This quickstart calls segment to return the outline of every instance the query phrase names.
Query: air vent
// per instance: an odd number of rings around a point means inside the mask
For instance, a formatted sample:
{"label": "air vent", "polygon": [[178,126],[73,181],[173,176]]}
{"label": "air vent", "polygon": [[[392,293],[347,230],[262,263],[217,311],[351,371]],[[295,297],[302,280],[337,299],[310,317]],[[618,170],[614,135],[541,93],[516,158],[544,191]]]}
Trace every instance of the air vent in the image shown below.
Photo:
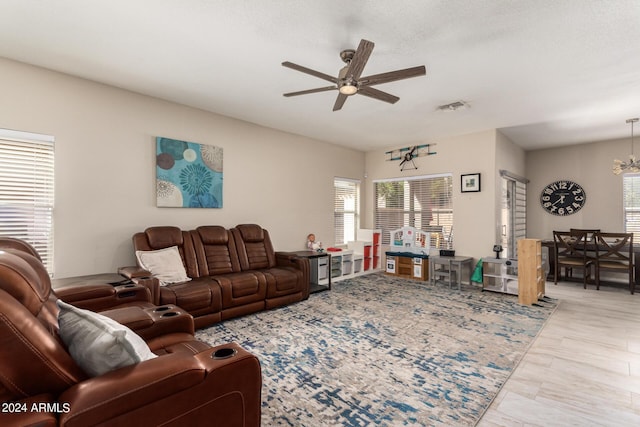
{"label": "air vent", "polygon": [[452,103],[444,105],[437,106],[437,110],[445,112],[454,111],[467,108],[469,107],[468,104],[463,101],[457,101]]}

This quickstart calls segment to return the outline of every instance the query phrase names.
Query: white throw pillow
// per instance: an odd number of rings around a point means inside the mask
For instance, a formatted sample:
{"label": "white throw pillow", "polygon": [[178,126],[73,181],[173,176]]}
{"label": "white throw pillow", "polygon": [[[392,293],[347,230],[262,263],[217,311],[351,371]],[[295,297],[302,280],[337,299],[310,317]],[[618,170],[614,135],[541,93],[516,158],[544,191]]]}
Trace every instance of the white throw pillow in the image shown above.
{"label": "white throw pillow", "polygon": [[157,357],[149,348],[142,338],[127,327],[103,315],[75,307],[58,299],[57,304],[60,309],[58,316],[59,334],[76,363],[90,376],[98,376],[113,370]]}
{"label": "white throw pillow", "polygon": [[136,257],[140,266],[151,273],[154,277],[158,278],[162,286],[172,283],[178,283],[192,280],[187,275],[177,246],[173,246],[167,248],[150,251],[136,251]]}

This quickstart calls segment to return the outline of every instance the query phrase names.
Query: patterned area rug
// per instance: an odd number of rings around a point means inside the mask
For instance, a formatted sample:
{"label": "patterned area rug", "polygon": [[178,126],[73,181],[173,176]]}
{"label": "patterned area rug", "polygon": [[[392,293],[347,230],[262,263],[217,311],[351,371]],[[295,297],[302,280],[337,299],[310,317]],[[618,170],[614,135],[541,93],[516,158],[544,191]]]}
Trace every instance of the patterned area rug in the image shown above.
{"label": "patterned area rug", "polygon": [[259,357],[262,367],[263,378],[262,401],[262,426],[340,426],[473,425],[478,421],[554,309],[556,304],[544,302],[541,307],[518,305],[517,297],[487,292],[463,284],[463,291],[379,274],[373,274],[335,283],[332,290],[312,295],[308,301],[223,322],[197,332],[197,337],[214,345],[233,340]]}

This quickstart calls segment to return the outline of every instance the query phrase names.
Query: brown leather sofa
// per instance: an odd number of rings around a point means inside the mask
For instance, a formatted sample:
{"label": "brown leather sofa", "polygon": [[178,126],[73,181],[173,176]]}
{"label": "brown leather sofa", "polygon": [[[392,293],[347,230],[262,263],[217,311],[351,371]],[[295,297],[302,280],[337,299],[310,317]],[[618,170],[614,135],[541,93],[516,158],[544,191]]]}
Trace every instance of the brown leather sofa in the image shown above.
{"label": "brown leather sofa", "polygon": [[[143,278],[134,283],[112,284],[103,283],[98,281],[84,282],[80,285],[70,285],[57,288],[56,293],[58,298],[77,307],[87,309],[98,312],[115,308],[136,307],[147,309],[153,309],[157,307],[152,302],[152,295],[159,286],[158,280],[151,278]],[[41,262],[42,260],[36,249],[24,240],[8,237],[0,237],[0,250],[12,250],[21,251],[31,255]]]}
{"label": "brown leather sofa", "polygon": [[3,344],[0,348],[0,397],[4,410],[0,412],[0,426],[37,426],[153,425],[260,426],[261,371],[258,359],[234,343],[213,347],[194,339],[192,317],[179,308],[171,305],[157,307],[149,303],[117,305],[100,313],[129,325],[140,334],[150,348],[158,357],[118,369],[90,378],[73,359],[58,334],[58,297],[52,290],[48,274],[36,255],[23,250],[0,246],[0,338]]}
{"label": "brown leather sofa", "polygon": [[[256,224],[242,224],[228,230],[220,226],[202,226],[190,231],[183,231],[177,227],[167,226],[151,227],[132,236],[135,251],[152,251],[176,246],[182,259],[189,281],[160,286],[158,294],[152,297],[157,304],[174,304],[189,312],[194,318],[196,329],[219,321],[289,304],[308,299],[310,287],[308,260],[286,252],[275,252],[268,231]],[[135,267],[123,267],[118,270],[124,276],[135,280],[152,276],[151,272]]]}

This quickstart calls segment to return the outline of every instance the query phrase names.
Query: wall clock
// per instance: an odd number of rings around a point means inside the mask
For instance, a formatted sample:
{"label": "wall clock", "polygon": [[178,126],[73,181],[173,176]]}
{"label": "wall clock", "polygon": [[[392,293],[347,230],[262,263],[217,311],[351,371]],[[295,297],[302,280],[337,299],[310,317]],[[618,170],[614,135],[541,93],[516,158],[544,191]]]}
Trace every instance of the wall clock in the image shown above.
{"label": "wall clock", "polygon": [[580,210],[584,205],[586,201],[586,194],[580,185],[570,180],[559,180],[547,185],[543,190],[540,197],[540,201],[542,206],[548,213],[561,216],[570,215]]}

